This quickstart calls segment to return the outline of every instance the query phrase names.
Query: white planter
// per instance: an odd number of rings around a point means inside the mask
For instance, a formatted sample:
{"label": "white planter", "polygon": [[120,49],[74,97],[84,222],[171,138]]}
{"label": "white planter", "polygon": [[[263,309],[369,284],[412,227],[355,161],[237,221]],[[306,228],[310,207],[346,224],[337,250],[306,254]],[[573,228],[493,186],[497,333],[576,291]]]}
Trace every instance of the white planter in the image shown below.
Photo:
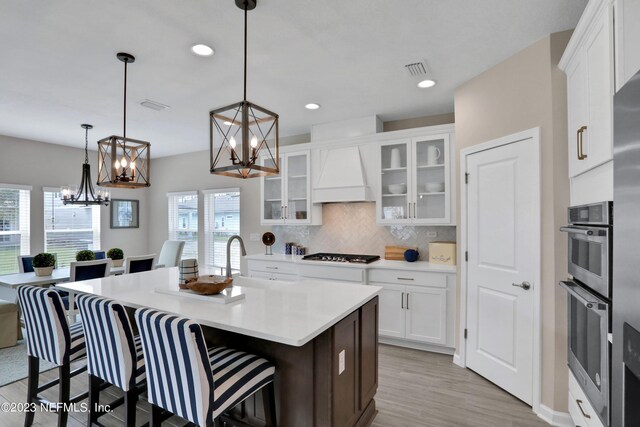
{"label": "white planter", "polygon": [[122,267],[124,261],[123,259],[117,260],[113,260],[112,258],[112,265],[115,267]]}
{"label": "white planter", "polygon": [[51,276],[53,271],[53,266],[49,267],[45,267],[41,268],[34,267],[34,271],[36,276],[40,277]]}

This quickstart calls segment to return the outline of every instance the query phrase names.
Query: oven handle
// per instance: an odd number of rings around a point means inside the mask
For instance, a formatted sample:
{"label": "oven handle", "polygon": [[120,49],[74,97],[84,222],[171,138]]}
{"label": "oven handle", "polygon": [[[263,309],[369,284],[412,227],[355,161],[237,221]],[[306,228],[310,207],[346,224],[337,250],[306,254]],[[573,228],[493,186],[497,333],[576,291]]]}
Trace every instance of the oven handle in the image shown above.
{"label": "oven handle", "polygon": [[563,288],[589,309],[596,311],[606,311],[607,304],[594,296],[572,281],[562,281],[558,284]]}
{"label": "oven handle", "polygon": [[594,234],[593,230],[582,228],[566,226],[567,227],[560,227],[560,231],[569,233],[580,234],[590,236]]}

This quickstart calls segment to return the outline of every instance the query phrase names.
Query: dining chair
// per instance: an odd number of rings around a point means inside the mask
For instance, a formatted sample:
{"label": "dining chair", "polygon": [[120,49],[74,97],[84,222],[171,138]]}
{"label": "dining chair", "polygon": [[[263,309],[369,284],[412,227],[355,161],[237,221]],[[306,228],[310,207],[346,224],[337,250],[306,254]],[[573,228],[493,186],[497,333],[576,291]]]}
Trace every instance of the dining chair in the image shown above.
{"label": "dining chair", "polygon": [[106,259],[106,252],[104,251],[93,251],[93,252],[95,256],[95,260],[101,260]]}
{"label": "dining chair", "polygon": [[[27,273],[34,272],[33,261],[34,255],[20,255],[18,257],[19,273]],[[57,255],[53,254],[56,261],[54,265],[54,269],[57,268]]]}
{"label": "dining chair", "polygon": [[215,347],[207,348],[201,326],[192,320],[147,308],[138,308],[134,314],[141,338],[147,379],[148,401],[152,405],[150,427],[159,426],[162,419],[170,415],[163,410],[181,417],[199,426],[213,426],[214,421],[224,412],[240,403],[257,391],[262,389],[263,402],[266,422],[266,426],[276,426],[275,397],[273,382],[275,370],[274,365],[262,358],[248,353],[223,347]]}
{"label": "dining chair", "polygon": [[160,252],[158,259],[156,268],[165,267],[177,267],[181,259],[185,243],[184,241],[166,240],[163,245]]}
{"label": "dining chair", "polygon": [[[48,404],[51,410],[58,412],[58,425],[63,427],[67,425],[69,404],[78,402],[89,396],[87,391],[71,398],[70,394],[70,379],[86,370],[86,360],[77,362],[82,365],[71,372],[71,362],[84,358],[85,354],[85,338],[81,321],[69,326],[60,295],[52,289],[23,285],[18,288],[18,297],[25,324],[28,361],[27,403],[35,405]],[[39,386],[39,364],[41,359],[54,364],[58,367],[58,378]],[[47,400],[41,398],[38,394],[52,387],[59,384],[58,403],[63,405],[50,404]],[[34,420],[35,411],[26,411],[25,426],[30,426]]]}
{"label": "dining chair", "polygon": [[141,272],[148,271],[152,270],[155,266],[156,258],[156,254],[150,254],[141,256],[127,257],[125,260],[125,274]]}
{"label": "dining chair", "polygon": [[110,273],[111,263],[111,259],[104,259],[100,260],[71,262],[70,267],[70,282],[83,281],[98,278],[108,277]]}
{"label": "dining chair", "polygon": [[98,418],[105,413],[95,410],[99,404],[99,394],[101,386],[108,384],[120,388],[124,393],[124,401],[117,399],[107,405],[112,409],[124,403],[125,408],[124,425],[128,427],[135,427],[136,415],[136,404],[141,393],[146,392],[144,361],[140,337],[134,335],[133,329],[124,306],[114,301],[91,295],[83,294],[78,296],[77,300],[85,335],[89,381],[88,426],[98,425]]}

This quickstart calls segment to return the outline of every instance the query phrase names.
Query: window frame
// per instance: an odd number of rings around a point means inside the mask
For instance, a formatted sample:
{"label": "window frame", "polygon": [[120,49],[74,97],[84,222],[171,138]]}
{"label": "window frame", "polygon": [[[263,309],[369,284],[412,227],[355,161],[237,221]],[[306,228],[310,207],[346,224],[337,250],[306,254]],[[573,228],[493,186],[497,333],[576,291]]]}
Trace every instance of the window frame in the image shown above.
{"label": "window frame", "polygon": [[[215,232],[215,210],[210,213],[210,198],[220,193],[238,193],[238,222],[237,233],[234,229],[233,233],[240,235],[241,231],[242,199],[240,187],[233,187],[231,188],[219,188],[203,190],[204,200],[204,264],[207,268],[220,269],[221,273],[226,274],[226,251],[221,265],[215,262],[214,256],[211,252],[215,253],[214,249],[209,243],[208,235]],[[239,273],[241,268],[241,262],[239,261],[236,269],[232,264],[232,273],[237,272]],[[240,250],[239,245],[234,245],[231,249],[237,252],[238,259],[240,259]],[[208,262],[210,259],[214,259],[213,263]],[[228,215],[223,218],[228,220]],[[224,221],[228,223],[230,221]]]}
{"label": "window frame", "polygon": [[[0,183],[0,189],[7,190],[14,190],[19,192],[19,199],[17,216],[19,225],[17,230],[0,230],[0,236],[19,235],[20,246],[19,251],[19,255],[30,255],[31,245],[30,223],[31,219],[31,198],[32,186],[25,185]],[[18,259],[16,255],[13,260],[13,269],[2,274],[13,274],[19,272]],[[11,268],[11,263],[7,263],[7,268]],[[22,197],[26,195],[27,197]]]}
{"label": "window frame", "polygon": [[[195,233],[195,257],[191,254],[187,253],[183,250],[182,259],[194,258],[199,259],[200,255],[199,245],[200,237],[200,198],[198,190],[190,190],[192,191],[169,192],[166,194],[167,198],[167,222],[168,240],[176,240],[185,241],[185,250],[188,243],[194,240],[186,240],[177,238],[177,232],[184,231]],[[182,197],[185,196],[196,196],[196,213],[195,229],[189,220],[191,226],[183,228],[178,214],[178,208],[173,201],[173,198]],[[172,211],[175,210],[175,218],[172,218]]]}

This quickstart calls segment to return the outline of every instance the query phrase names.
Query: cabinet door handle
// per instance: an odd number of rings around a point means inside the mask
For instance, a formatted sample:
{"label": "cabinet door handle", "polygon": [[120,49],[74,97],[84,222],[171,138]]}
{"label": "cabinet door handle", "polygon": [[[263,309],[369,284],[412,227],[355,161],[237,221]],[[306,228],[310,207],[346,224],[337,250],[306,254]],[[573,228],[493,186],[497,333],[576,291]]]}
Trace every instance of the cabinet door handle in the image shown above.
{"label": "cabinet door handle", "polygon": [[412,203],[408,202],[408,211],[407,218],[410,219],[411,217],[411,204]]}
{"label": "cabinet door handle", "polygon": [[414,219],[417,218],[417,213],[416,202],[413,203],[414,207],[414,215],[413,217]]}
{"label": "cabinet door handle", "polygon": [[284,218],[287,219],[288,219],[288,207],[286,204],[284,207]]}
{"label": "cabinet door handle", "polygon": [[410,293],[407,293],[406,298],[406,309],[409,310],[409,297]]}
{"label": "cabinet door handle", "polygon": [[587,155],[584,154],[583,145],[583,134],[586,129],[587,131],[587,126],[583,126],[578,129],[577,134],[577,154],[578,160],[583,160],[587,158]]}
{"label": "cabinet door handle", "polygon": [[281,205],[281,219],[284,219],[284,207],[285,206]]}
{"label": "cabinet door handle", "polygon": [[586,419],[590,419],[591,417],[589,414],[585,413],[585,412],[582,407],[582,400],[578,399],[576,399],[576,402],[579,408],[582,413],[582,414]]}
{"label": "cabinet door handle", "polygon": [[401,300],[401,308],[404,309],[404,297],[405,293],[403,292],[402,291]]}
{"label": "cabinet door handle", "polygon": [[414,278],[398,277],[397,276],[397,280],[402,280],[413,281],[414,279]]}

